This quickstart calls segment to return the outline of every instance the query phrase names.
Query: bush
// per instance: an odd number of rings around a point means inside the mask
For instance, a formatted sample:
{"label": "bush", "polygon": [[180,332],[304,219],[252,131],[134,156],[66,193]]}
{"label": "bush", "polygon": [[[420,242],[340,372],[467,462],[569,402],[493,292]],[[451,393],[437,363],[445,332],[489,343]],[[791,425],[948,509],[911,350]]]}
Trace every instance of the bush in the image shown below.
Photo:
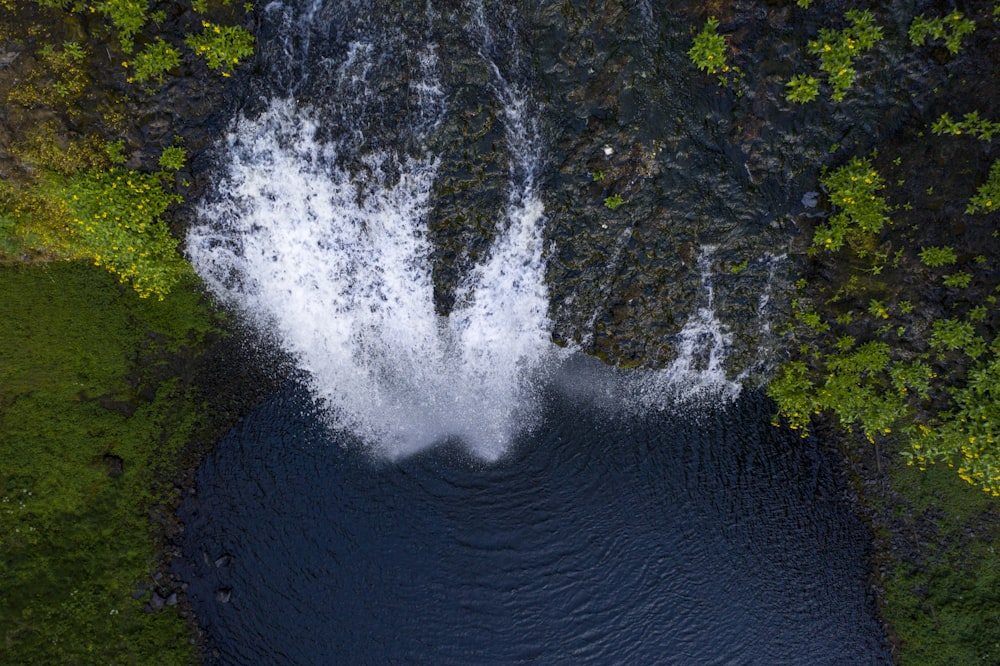
{"label": "bush", "polygon": [[152,79],[162,84],[166,72],[178,66],[181,60],[180,52],[158,37],[153,42],[149,43],[135,57],[130,64],[133,68],[133,75],[128,78],[128,82],[137,82],[142,83]]}
{"label": "bush", "polygon": [[979,187],[976,193],[969,201],[966,211],[967,214],[984,213],[995,212],[1000,206],[1000,160],[996,160],[991,167],[987,180],[984,184]]}
{"label": "bush", "polygon": [[786,99],[791,102],[798,103],[806,103],[812,101],[817,97],[819,84],[816,78],[811,75],[800,74],[793,77],[786,85],[788,89]]}
{"label": "bush", "polygon": [[909,29],[909,37],[913,46],[922,46],[928,38],[944,40],[945,46],[950,53],[957,54],[961,48],[962,37],[975,31],[976,25],[974,21],[964,18],[960,12],[955,11],[943,18],[939,17],[927,19],[922,15],[917,16],[913,21]]}
{"label": "bush", "polygon": [[254,38],[247,30],[238,26],[220,26],[207,21],[202,21],[203,32],[193,35],[189,35],[184,41],[197,54],[205,59],[207,64],[211,69],[220,70],[224,76],[229,76],[233,67],[253,53]]}
{"label": "bush", "polygon": [[931,129],[935,135],[949,134],[955,136],[967,133],[983,141],[991,141],[995,133],[1000,132],[1000,123],[995,123],[980,117],[979,113],[974,111],[966,114],[962,121],[954,121],[947,112],[942,114],[939,119],[932,124]]}
{"label": "bush", "polygon": [[693,45],[688,52],[689,57],[698,69],[709,74],[715,74],[729,70],[725,57],[726,43],[725,38],[716,32],[720,22],[714,17],[709,18],[701,32],[695,37]]}
{"label": "bush", "polygon": [[929,267],[933,268],[956,263],[957,259],[954,250],[950,247],[932,247],[922,249],[919,255],[922,263]]}
{"label": "bush", "polygon": [[130,53],[134,50],[134,38],[146,24],[148,17],[148,0],[102,0],[94,5],[97,11],[106,16],[118,32],[119,40],[123,52]]}
{"label": "bush", "polygon": [[70,256],[87,258],[117,275],[122,282],[129,281],[141,297],[157,296],[161,300],[190,268],[176,251],[177,242],[159,217],[170,204],[180,200],[180,196],[164,191],[160,174],[148,174],[114,168],[108,171],[94,170],[81,172],[51,185],[51,195],[63,203],[66,210],[66,230],[70,239],[66,248]]}
{"label": "bush", "polygon": [[815,231],[813,245],[836,252],[850,236],[869,236],[878,234],[889,219],[885,214],[888,208],[886,201],[877,194],[885,187],[883,179],[872,166],[868,159],[855,157],[846,164],[820,180],[823,186],[827,189],[831,203],[841,209]]}
{"label": "bush", "polygon": [[874,24],[874,18],[870,11],[849,10],[844,16],[852,25],[844,30],[821,29],[818,39],[809,42],[807,48],[810,53],[820,57],[820,69],[828,74],[828,81],[832,87],[831,100],[842,101],[847,90],[852,86],[857,74],[853,62],[865,51],[869,50],[884,37],[882,28]]}

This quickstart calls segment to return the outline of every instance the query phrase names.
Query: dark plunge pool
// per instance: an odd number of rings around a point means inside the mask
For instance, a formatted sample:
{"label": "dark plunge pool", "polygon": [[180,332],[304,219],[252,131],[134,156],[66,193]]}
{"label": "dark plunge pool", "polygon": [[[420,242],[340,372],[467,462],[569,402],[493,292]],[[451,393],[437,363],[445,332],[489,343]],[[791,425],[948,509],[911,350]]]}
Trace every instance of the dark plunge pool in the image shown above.
{"label": "dark plunge pool", "polygon": [[207,638],[213,664],[873,664],[892,663],[867,582],[868,534],[849,508],[839,476],[822,448],[769,425],[770,407],[760,397],[745,395],[724,411],[704,411],[696,421],[681,414],[660,414],[639,420],[613,417],[564,397],[551,396],[540,429],[520,439],[502,461],[488,466],[469,459],[459,446],[445,446],[393,463],[375,461],[348,435],[328,431],[312,408],[308,392],[294,385],[271,398],[224,439],[198,473],[198,495],[183,505],[184,559],[175,563]]}

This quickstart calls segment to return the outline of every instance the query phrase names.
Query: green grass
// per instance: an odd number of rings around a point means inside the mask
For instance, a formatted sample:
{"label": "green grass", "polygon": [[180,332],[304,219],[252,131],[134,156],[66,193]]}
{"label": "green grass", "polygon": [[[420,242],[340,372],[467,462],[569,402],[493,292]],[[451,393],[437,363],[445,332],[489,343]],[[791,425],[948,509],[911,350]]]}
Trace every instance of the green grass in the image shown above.
{"label": "green grass", "polygon": [[898,520],[912,523],[914,533],[930,541],[925,545],[911,544],[910,553],[899,553],[885,585],[887,604],[883,611],[900,642],[907,665],[1000,664],[1000,525],[995,518],[998,510],[995,498],[958,478],[953,470],[944,465],[933,465],[922,471],[899,463],[892,473],[892,486],[909,504],[909,511],[900,507]]}
{"label": "green grass", "polygon": [[[57,262],[31,265],[0,265],[0,467],[0,625],[3,631],[3,664],[186,664],[195,660],[189,627],[173,608],[147,615],[143,600],[130,597],[141,581],[149,582],[156,559],[156,529],[148,520],[148,509],[167,498],[178,452],[200,423],[193,389],[177,376],[202,346],[213,325],[212,315],[191,285],[178,289],[162,302],[143,299],[102,269],[77,263]],[[123,462],[121,475],[110,474],[112,455]]]}

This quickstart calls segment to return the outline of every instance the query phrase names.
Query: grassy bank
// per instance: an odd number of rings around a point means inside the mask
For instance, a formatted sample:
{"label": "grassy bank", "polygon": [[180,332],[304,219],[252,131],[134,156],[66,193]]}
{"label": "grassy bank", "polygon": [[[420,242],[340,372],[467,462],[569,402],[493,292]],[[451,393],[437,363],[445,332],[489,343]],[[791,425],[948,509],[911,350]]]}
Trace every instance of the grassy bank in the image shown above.
{"label": "grassy bank", "polygon": [[79,263],[58,262],[32,265],[0,265],[0,470],[0,625],[4,632],[4,664],[184,664],[195,660],[190,628],[174,607],[148,613],[144,608],[153,588],[158,507],[171,500],[177,454],[199,425],[201,411],[191,383],[195,359],[213,328],[212,314],[191,285],[175,290],[164,302],[143,299],[104,270]]}
{"label": "grassy bank", "polygon": [[885,596],[883,613],[898,642],[905,665],[1000,664],[1000,510],[995,499],[962,480],[947,466],[935,465],[922,472],[893,457],[889,474],[890,488],[873,499],[879,510],[878,535],[883,541],[882,584]]}

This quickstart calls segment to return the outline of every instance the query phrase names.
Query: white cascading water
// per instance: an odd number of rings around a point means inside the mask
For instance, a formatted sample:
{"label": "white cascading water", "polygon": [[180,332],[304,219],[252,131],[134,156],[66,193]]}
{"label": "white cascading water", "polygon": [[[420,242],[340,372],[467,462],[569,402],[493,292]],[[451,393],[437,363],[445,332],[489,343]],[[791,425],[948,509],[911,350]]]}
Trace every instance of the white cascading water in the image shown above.
{"label": "white cascading water", "polygon": [[668,367],[640,379],[628,392],[640,407],[647,409],[672,404],[711,400],[726,402],[734,400],[741,392],[741,383],[728,379],[724,365],[731,342],[731,335],[719,318],[715,310],[712,262],[716,246],[702,246],[697,261],[704,294],[704,303],[686,322],[675,341],[678,355]]}
{"label": "white cascading water", "polygon": [[[272,332],[293,355],[335,426],[352,430],[376,451],[390,458],[408,455],[447,439],[458,439],[478,458],[491,462],[504,454],[513,438],[535,426],[543,377],[552,374],[569,353],[551,344],[544,252],[545,211],[535,183],[542,149],[528,94],[497,63],[502,57],[515,70],[522,65],[516,47],[497,39],[480,0],[473,0],[467,31],[492,73],[492,89],[501,105],[510,158],[508,201],[488,255],[457,285],[454,308],[447,318],[436,315],[427,219],[439,160],[432,154],[407,154],[382,148],[365,136],[365,120],[380,113],[375,83],[384,36],[347,42],[338,65],[325,58],[322,72],[331,77],[335,95],[326,108],[336,108],[337,132],[324,132],[329,112],[294,101],[297,86],[287,83],[260,115],[238,119],[224,146],[228,167],[187,240],[189,258],[215,293]],[[704,248],[698,261],[706,300],[677,337],[679,356],[667,370],[629,373],[604,386],[579,387],[581,393],[631,409],[649,410],[704,397],[733,399],[741,386],[728,380],[722,367],[730,338],[713,310],[712,247]],[[446,111],[446,94],[437,76],[437,48],[432,43],[419,52],[410,89],[415,103],[405,124],[415,145],[439,124]],[[322,12],[313,1],[298,18],[288,6],[275,6],[287,25],[309,26]],[[309,50],[308,29],[299,46]]]}
{"label": "white cascading water", "polygon": [[[533,386],[555,350],[550,341],[543,252],[544,211],[533,182],[539,154],[538,137],[526,114],[526,95],[505,83],[495,63],[490,63],[496,74],[495,88],[503,106],[512,167],[509,204],[488,257],[459,287],[454,310],[446,319],[435,314],[426,218],[438,161],[432,155],[404,156],[388,150],[360,149],[365,140],[358,129],[337,142],[322,142],[316,137],[324,114],[286,99],[274,100],[261,116],[239,120],[226,145],[229,165],[215,201],[202,207],[200,224],[189,233],[187,246],[192,262],[214,291],[274,332],[310,377],[312,390],[338,427],[348,427],[388,458],[407,455],[448,438],[459,438],[478,458],[492,461],[502,455],[513,437],[533,425]],[[434,47],[428,47],[421,56],[421,79],[411,83],[418,105],[410,126],[419,134],[441,119],[445,95],[436,77]],[[350,88],[351,95],[364,94],[371,46],[352,43],[337,71],[338,88]],[[344,153],[363,165],[359,174],[336,165]],[[481,20],[474,29],[489,32]]]}

